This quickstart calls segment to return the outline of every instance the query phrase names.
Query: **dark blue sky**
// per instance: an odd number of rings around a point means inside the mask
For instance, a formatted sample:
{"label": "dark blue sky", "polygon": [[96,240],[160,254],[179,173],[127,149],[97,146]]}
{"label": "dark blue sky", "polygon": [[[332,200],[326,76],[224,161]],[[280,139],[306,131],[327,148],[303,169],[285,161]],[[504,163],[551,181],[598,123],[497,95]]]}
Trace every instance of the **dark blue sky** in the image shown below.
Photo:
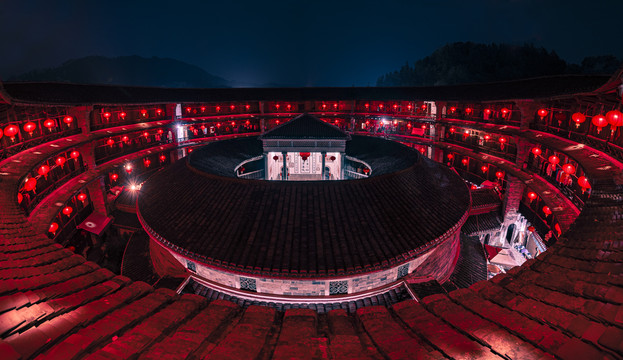
{"label": "dark blue sky", "polygon": [[0,77],[4,78],[37,68],[57,66],[69,59],[91,55],[118,56],[131,55],[169,57],[200,66],[209,72],[241,85],[258,85],[270,83],[298,86],[373,86],[380,75],[399,68],[407,61],[414,62],[449,42],[464,41],[521,44],[528,42],[555,51],[566,61],[578,62],[586,56],[609,54],[623,57],[620,18],[623,13],[623,0],[564,1],[530,0],[484,1],[450,0],[408,1],[323,1],[319,0],[259,1],[232,0],[215,3],[208,1],[107,1],[1,0],[0,5],[0,33],[3,50],[0,59]]}

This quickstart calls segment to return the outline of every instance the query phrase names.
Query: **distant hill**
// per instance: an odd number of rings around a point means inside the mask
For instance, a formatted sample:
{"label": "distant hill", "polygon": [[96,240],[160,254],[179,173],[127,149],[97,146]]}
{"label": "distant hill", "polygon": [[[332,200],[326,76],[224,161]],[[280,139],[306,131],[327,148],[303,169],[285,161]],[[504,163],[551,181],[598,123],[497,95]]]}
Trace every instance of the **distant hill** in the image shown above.
{"label": "distant hill", "polygon": [[569,64],[562,59],[553,51],[549,52],[543,48],[538,48],[530,44],[519,46],[504,44],[481,44],[469,42],[458,42],[446,45],[436,50],[430,55],[412,64],[407,63],[398,70],[381,76],[377,81],[377,86],[429,86],[489,82],[574,73],[585,74],[613,74],[621,65],[621,60],[613,56],[598,56],[585,58],[580,65]]}
{"label": "distant hill", "polygon": [[31,71],[9,79],[11,81],[37,81],[66,82],[84,84],[102,84],[140,86],[167,87],[180,88],[184,87],[195,88],[229,87],[229,82],[224,79],[208,73],[199,67],[175,59],[154,57],[146,58],[138,56],[127,56],[111,58],[100,56],[91,56],[67,61],[58,67]]}

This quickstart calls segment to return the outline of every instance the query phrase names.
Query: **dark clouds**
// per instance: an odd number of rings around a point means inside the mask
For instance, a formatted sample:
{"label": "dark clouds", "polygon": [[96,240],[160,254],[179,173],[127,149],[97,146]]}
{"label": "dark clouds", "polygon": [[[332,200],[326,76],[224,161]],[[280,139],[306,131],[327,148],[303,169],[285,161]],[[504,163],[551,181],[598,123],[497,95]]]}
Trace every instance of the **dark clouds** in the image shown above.
{"label": "dark clouds", "polygon": [[586,56],[608,54],[623,57],[618,19],[623,10],[622,1],[540,1],[534,0],[430,1],[224,1],[220,3],[205,1],[100,1],[3,0],[0,4],[0,33],[2,37],[3,54],[0,58],[0,76],[4,78],[36,68],[56,66],[68,59],[90,55],[118,56],[127,55],[170,57],[200,66],[209,72],[243,85],[258,85],[269,83],[299,86],[373,86],[378,76],[427,55],[445,43],[458,41],[523,43],[530,42],[556,52],[567,61],[578,62]]}

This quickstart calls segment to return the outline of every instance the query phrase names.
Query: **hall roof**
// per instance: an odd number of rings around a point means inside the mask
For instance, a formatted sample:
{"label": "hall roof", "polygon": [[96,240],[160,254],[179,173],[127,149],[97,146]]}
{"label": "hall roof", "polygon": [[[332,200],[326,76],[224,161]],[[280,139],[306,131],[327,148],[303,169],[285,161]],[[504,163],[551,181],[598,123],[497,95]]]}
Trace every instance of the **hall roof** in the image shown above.
{"label": "hall roof", "polygon": [[337,127],[321,120],[314,116],[304,113],[281,125],[261,135],[260,139],[322,139],[343,140],[347,140],[351,137]]}

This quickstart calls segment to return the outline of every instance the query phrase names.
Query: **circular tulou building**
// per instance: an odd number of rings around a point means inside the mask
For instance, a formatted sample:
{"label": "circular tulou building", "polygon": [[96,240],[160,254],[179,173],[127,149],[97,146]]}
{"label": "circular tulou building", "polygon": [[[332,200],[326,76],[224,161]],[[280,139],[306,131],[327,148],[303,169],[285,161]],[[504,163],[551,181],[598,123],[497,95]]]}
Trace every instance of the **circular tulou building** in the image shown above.
{"label": "circular tulou building", "polygon": [[428,358],[541,359],[623,359],[623,217],[622,70],[610,76],[559,76],[485,84],[411,88],[190,89],[175,89],[45,83],[1,83],[0,94],[0,349],[3,359],[242,359],[403,359]]}

